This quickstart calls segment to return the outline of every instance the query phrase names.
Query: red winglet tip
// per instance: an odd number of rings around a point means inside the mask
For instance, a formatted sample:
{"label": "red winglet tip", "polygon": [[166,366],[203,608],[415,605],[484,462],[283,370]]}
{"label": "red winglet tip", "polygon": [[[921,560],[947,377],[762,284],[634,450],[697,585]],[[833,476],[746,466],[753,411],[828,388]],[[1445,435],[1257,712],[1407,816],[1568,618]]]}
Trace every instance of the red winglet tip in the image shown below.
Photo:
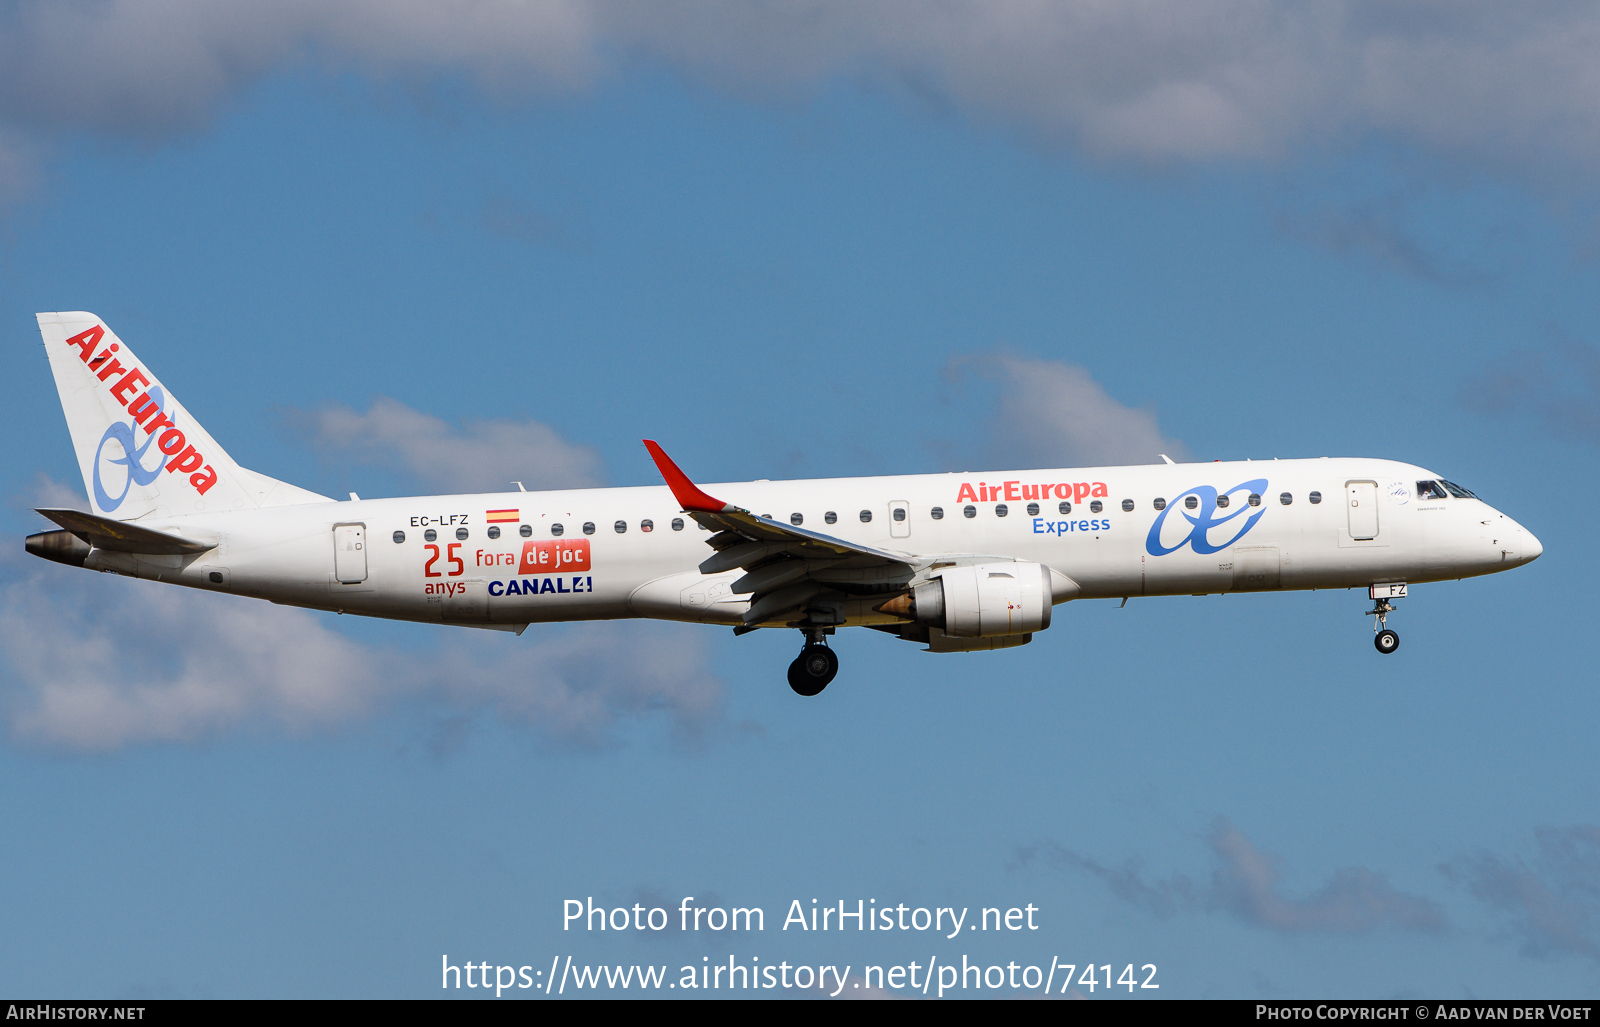
{"label": "red winglet tip", "polygon": [[721,512],[728,509],[728,505],[700,490],[654,440],[642,440],[675,497],[685,511]]}

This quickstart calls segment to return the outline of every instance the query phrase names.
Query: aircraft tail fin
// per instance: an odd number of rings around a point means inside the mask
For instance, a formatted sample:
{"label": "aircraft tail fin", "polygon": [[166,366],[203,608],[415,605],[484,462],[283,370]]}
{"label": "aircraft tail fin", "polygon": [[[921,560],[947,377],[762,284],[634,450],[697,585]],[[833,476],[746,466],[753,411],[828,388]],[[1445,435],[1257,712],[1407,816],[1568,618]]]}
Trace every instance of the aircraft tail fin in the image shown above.
{"label": "aircraft tail fin", "polygon": [[84,312],[55,312],[36,315],[93,512],[125,521],[151,514],[174,515],[204,510],[249,509],[333,500],[239,466],[156,378],[95,314]]}

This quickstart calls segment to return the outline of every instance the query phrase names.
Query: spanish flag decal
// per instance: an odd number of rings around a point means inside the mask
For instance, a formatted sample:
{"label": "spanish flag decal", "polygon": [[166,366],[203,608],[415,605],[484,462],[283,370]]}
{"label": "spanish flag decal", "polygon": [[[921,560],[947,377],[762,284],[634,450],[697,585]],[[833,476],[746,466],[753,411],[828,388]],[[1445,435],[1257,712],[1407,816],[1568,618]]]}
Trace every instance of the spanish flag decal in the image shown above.
{"label": "spanish flag decal", "polygon": [[510,522],[514,523],[520,521],[520,509],[515,509],[486,510],[485,521],[491,524]]}

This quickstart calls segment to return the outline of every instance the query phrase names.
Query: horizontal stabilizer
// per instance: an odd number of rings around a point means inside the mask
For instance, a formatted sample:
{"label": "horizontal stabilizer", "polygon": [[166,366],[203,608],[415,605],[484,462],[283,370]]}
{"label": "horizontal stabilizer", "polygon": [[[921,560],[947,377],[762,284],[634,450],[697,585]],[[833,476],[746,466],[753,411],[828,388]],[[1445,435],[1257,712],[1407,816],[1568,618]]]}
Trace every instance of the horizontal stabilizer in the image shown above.
{"label": "horizontal stabilizer", "polygon": [[214,549],[217,543],[200,542],[101,516],[71,509],[41,508],[38,512],[97,548],[113,551],[157,555],[191,555]]}

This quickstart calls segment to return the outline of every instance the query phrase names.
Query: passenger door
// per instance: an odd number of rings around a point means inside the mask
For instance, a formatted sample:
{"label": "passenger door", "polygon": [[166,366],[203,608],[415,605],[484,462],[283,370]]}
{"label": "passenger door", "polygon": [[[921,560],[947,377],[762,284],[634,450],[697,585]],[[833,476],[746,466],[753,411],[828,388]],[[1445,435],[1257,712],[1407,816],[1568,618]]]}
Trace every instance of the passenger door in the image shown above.
{"label": "passenger door", "polygon": [[1376,482],[1368,481],[1347,482],[1348,531],[1351,539],[1362,541],[1376,539],[1379,532],[1378,498]]}
{"label": "passenger door", "polygon": [[353,584],[365,581],[367,576],[367,561],[365,547],[365,524],[345,524],[334,526],[335,562],[335,579],[341,584]]}

